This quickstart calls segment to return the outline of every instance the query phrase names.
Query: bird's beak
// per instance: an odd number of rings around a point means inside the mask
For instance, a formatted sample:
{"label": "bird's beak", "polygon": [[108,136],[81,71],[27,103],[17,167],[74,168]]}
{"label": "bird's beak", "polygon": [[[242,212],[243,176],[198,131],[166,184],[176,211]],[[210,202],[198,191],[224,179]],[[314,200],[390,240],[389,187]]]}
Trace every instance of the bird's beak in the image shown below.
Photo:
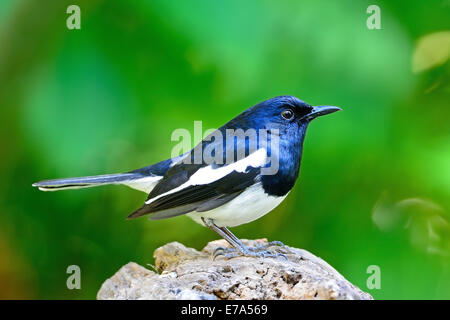
{"label": "bird's beak", "polygon": [[332,113],[338,111],[342,110],[341,108],[334,106],[314,106],[312,110],[306,117],[309,120],[311,120],[317,117]]}

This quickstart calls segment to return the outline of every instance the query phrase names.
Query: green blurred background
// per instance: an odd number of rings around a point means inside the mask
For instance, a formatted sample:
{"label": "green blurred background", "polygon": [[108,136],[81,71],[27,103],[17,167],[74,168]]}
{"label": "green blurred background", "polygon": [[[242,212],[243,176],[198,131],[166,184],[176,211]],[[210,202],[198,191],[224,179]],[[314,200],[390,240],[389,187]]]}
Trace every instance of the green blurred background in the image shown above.
{"label": "green blurred background", "polygon": [[[299,181],[289,196],[275,211],[252,223],[232,229],[241,238],[266,238],[306,249],[328,261],[349,280],[378,299],[450,298],[450,74],[450,5],[448,1],[166,1],[49,1],[1,0],[0,13],[0,298],[53,299],[94,299],[103,281],[127,262],[153,263],[152,253],[157,247],[174,240],[198,249],[218,236],[183,216],[161,221],[138,220],[126,221],[125,217],[144,202],[146,195],[119,185],[46,194],[30,187],[32,182],[42,179],[129,171],[169,157],[175,142],[170,141],[171,132],[179,127],[193,130],[193,120],[202,120],[204,129],[218,127],[245,109],[275,95],[291,94],[313,104],[335,104],[345,110],[314,122],[308,131]],[[66,7],[72,3],[81,6],[81,30],[66,29]],[[66,289],[66,267],[74,264],[81,267],[81,290]],[[368,30],[366,8],[372,3],[381,7],[381,30]],[[381,272],[381,289],[366,288],[369,265],[379,265]]]}

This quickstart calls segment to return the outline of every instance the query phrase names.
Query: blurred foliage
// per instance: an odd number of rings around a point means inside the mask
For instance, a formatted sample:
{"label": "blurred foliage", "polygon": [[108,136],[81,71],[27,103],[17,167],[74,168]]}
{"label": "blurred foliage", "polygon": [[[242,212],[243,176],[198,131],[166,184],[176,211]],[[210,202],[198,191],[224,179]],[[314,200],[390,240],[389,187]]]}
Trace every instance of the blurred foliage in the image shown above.
{"label": "blurred foliage", "polygon": [[[30,187],[33,181],[49,178],[128,171],[169,157],[174,143],[169,140],[172,130],[179,128],[193,129],[193,120],[202,120],[204,129],[220,126],[246,108],[275,95],[292,94],[312,104],[333,104],[343,107],[344,111],[314,122],[308,131],[299,182],[281,206],[258,221],[232,229],[239,237],[278,239],[289,245],[305,248],[325,259],[351,281],[377,298],[450,298],[450,111],[449,54],[450,6],[448,1],[375,1],[381,8],[381,30],[368,30],[366,25],[368,1],[222,1],[63,1],[4,0],[0,2],[0,234],[0,298],[94,298],[102,282],[126,262],[153,263],[152,250],[173,240],[199,249],[217,235],[184,217],[151,222],[145,219],[125,221],[125,217],[145,200],[145,194],[118,186],[44,194]],[[82,30],[66,29],[66,6],[76,3],[81,7]],[[66,268],[74,263],[82,269],[82,290],[66,289]],[[374,264],[381,268],[381,290],[370,290],[366,288],[367,267]]]}

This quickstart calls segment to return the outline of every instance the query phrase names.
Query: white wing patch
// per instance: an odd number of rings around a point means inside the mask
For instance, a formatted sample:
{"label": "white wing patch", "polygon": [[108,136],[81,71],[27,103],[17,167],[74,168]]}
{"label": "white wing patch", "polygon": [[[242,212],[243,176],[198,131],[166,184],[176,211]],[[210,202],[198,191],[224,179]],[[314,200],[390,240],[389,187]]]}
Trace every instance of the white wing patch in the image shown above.
{"label": "white wing patch", "polygon": [[208,184],[218,180],[224,177],[234,171],[239,172],[244,172],[248,166],[256,167],[260,167],[266,164],[267,160],[267,152],[265,148],[261,148],[256,151],[245,158],[225,166],[215,169],[213,169],[211,165],[204,167],[200,169],[192,175],[188,181],[177,187],[153,198],[146,201],[145,203],[149,204],[158,199],[164,196],[177,192],[190,186]]}
{"label": "white wing patch", "polygon": [[150,193],[151,191],[157,183],[162,177],[163,176],[154,176],[152,177],[147,177],[139,179],[131,180],[122,182],[121,184],[125,185],[134,189],[145,192],[146,193]]}

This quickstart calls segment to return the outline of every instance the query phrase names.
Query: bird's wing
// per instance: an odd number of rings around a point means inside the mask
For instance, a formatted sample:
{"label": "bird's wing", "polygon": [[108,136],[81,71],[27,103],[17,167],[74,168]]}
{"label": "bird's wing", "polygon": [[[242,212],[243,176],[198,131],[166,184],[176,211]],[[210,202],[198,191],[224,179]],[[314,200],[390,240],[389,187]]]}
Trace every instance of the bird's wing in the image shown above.
{"label": "bird's wing", "polygon": [[261,167],[265,165],[267,160],[267,154],[265,149],[261,148],[244,158],[230,164],[220,166],[216,165],[194,164],[185,164],[181,162],[171,168],[155,187],[149,195],[145,205],[131,214],[128,218],[134,218],[151,213],[155,213],[150,219],[161,219],[175,216],[187,213],[193,211],[205,211],[210,210],[222,205],[236,197],[248,187],[257,182],[260,177]]}

